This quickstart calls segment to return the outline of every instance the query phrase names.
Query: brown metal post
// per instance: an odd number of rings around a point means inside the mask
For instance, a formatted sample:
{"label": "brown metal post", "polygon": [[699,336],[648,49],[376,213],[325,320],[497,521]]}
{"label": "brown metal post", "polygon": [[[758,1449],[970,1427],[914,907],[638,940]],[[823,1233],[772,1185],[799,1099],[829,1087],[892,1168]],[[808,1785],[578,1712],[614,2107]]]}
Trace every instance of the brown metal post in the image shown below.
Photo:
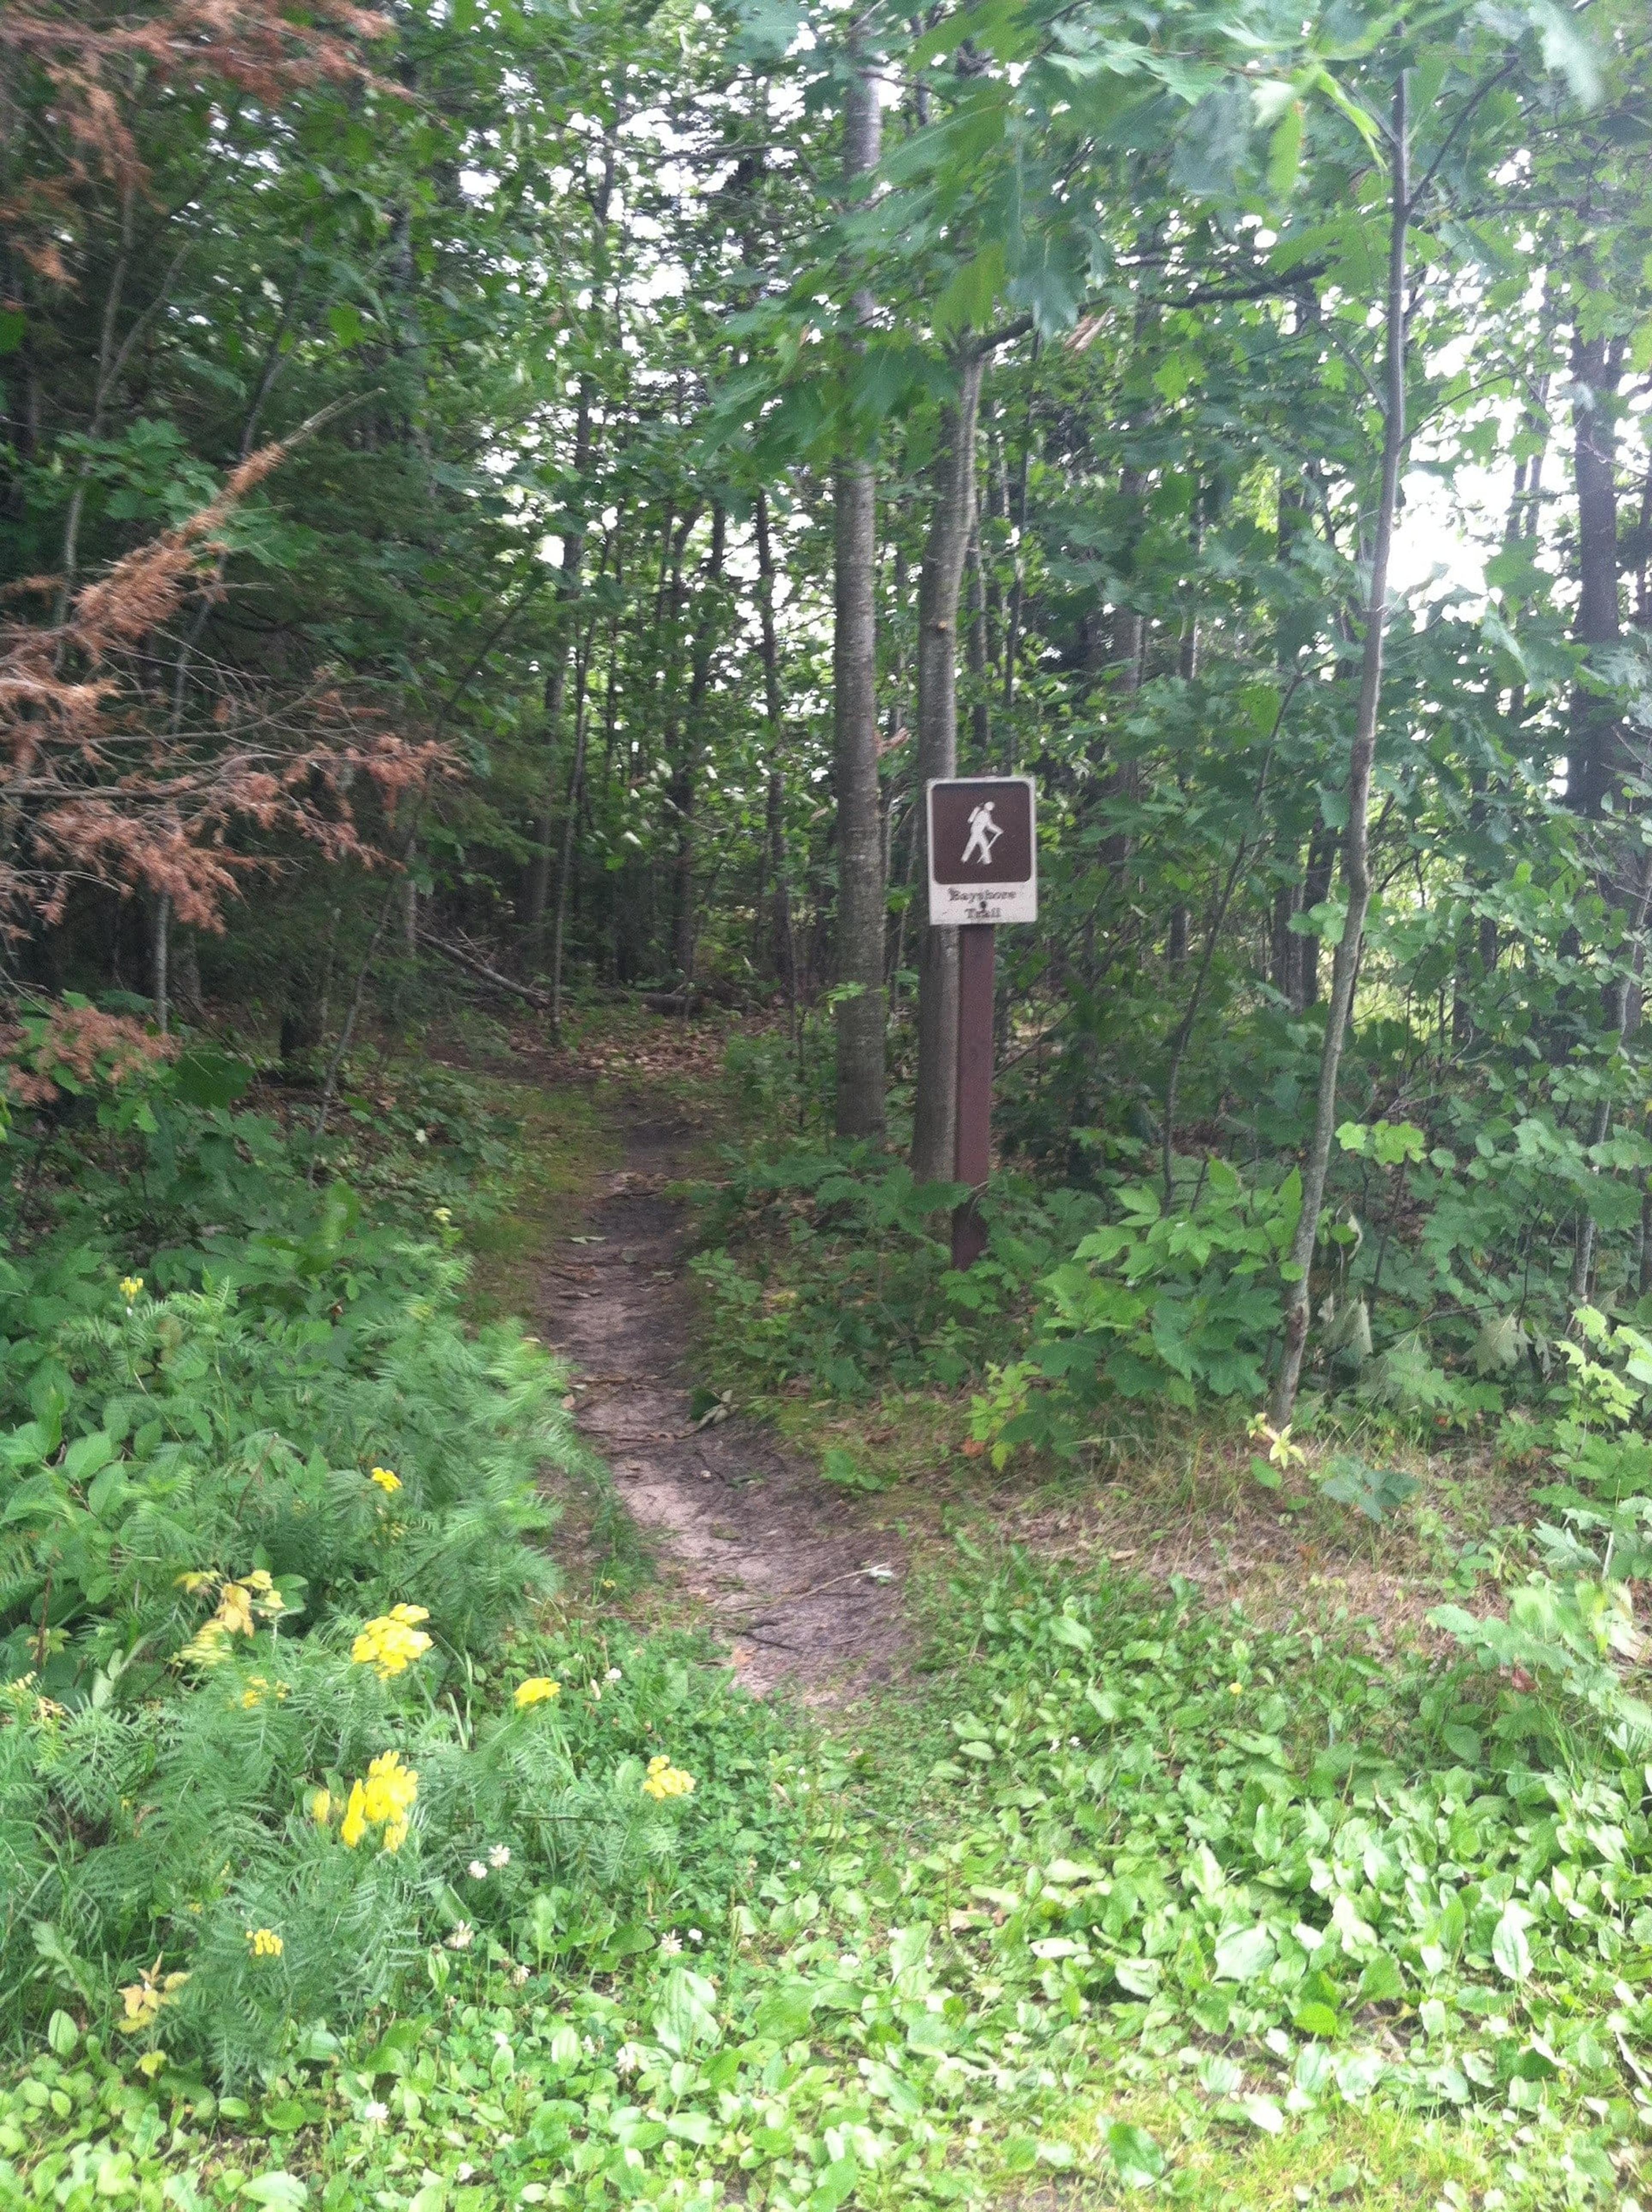
{"label": "brown metal post", "polygon": [[[956,1180],[979,1192],[989,1176],[993,1036],[994,927],[989,924],[969,924],[959,928],[959,1008],[957,1097]],[[972,1199],[957,1207],[951,1224],[953,1267],[966,1270],[986,1247],[986,1227]]]}

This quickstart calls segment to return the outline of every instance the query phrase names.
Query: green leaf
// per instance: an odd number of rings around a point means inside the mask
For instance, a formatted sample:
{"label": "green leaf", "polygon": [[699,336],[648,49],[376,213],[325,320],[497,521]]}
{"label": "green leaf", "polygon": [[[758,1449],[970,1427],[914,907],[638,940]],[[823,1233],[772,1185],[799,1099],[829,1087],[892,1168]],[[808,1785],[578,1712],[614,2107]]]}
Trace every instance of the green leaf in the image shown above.
{"label": "green leaf", "polygon": [[689,1969],[678,1966],[667,1977],[662,2001],[652,2017],[661,2042],[680,2057],[697,2045],[715,2045],[721,2038],[714,2008],[716,1991],[708,1979]]}
{"label": "green leaf", "polygon": [[807,1985],[795,1982],[771,1990],[762,2000],[753,2022],[753,2033],[760,2039],[788,2045],[807,2034],[814,2008],[814,1997]]}
{"label": "green leaf", "polygon": [[[349,301],[337,301],[329,308],[327,317],[329,326],[342,346],[349,349],[360,343],[367,330],[364,319],[357,308]],[[457,27],[457,9],[459,0],[455,0],[455,22]]]}
{"label": "green leaf", "polygon": [[0,358],[11,354],[21,345],[27,326],[27,318],[22,311],[9,307],[0,307]]}
{"label": "green leaf", "polygon": [[1272,1963],[1277,1950],[1272,1935],[1260,1925],[1231,1931],[1218,1940],[1215,1952],[1215,1978],[1246,1984],[1257,1979]]}
{"label": "green leaf", "polygon": [[985,331],[991,322],[993,308],[1005,274],[1005,256],[1003,243],[993,240],[955,275],[935,307],[933,319],[937,333],[944,336],[966,330]]}
{"label": "green leaf", "polygon": [[1293,101],[1272,131],[1270,138],[1266,169],[1266,179],[1269,190],[1276,198],[1287,198],[1294,190],[1299,172],[1303,131],[1304,110],[1300,100]]}
{"label": "green leaf", "polygon": [[1106,2129],[1105,2142],[1121,2182],[1128,2188],[1151,2188],[1163,2174],[1166,2167],[1165,2155],[1151,2135],[1135,2125],[1116,2121]]}
{"label": "green leaf", "polygon": [[276,2208],[278,2212],[289,2212],[289,2208],[304,2207],[308,2202],[307,2185],[298,2177],[282,2170],[273,2170],[242,2184],[240,2193],[255,2203]]}
{"label": "green leaf", "polygon": [[854,2190],[859,2179],[859,2167],[853,2157],[844,2155],[827,2166],[808,2199],[809,2212],[835,2212]]}
{"label": "green leaf", "polygon": [[1533,1961],[1526,1931],[1534,1917],[1528,1910],[1513,1900],[1507,1905],[1493,1932],[1491,1947],[1493,1961],[1504,1978],[1515,1982],[1524,1981],[1531,1972]]}

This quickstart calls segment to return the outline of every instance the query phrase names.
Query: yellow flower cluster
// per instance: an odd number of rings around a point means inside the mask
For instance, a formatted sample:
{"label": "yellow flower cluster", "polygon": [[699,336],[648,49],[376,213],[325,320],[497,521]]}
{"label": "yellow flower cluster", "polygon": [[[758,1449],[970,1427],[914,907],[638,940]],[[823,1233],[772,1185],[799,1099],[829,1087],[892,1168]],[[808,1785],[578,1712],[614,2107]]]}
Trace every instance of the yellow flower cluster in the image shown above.
{"label": "yellow flower cluster", "polygon": [[267,1571],[258,1568],[240,1579],[222,1578],[210,1571],[194,1571],[177,1577],[178,1583],[191,1595],[203,1587],[218,1586],[218,1604],[214,1616],[204,1624],[178,1656],[179,1660],[210,1667],[228,1656],[228,1638],[238,1634],[252,1637],[255,1631],[255,1616],[270,1621],[283,1609],[283,1601]]}
{"label": "yellow flower cluster", "polygon": [[171,2001],[176,1991],[190,1979],[187,1972],[174,1972],[159,1978],[159,1960],[155,1968],[142,1970],[140,1981],[122,1988],[123,2015],[117,2024],[119,2032],[129,2034],[141,2033],[153,2026],[161,2007]]}
{"label": "yellow flower cluster", "polygon": [[120,1293],[129,1307],[133,1304],[144,1288],[144,1279],[139,1276],[128,1276],[121,1279],[118,1286]]}
{"label": "yellow flower cluster", "polygon": [[642,1786],[644,1793],[658,1801],[691,1794],[695,1786],[695,1777],[674,1765],[666,1755],[659,1754],[651,1759]]}
{"label": "yellow flower cluster", "polygon": [[432,1639],[416,1626],[429,1617],[427,1608],[398,1603],[389,1614],[367,1621],[352,1644],[351,1657],[355,1663],[374,1665],[382,1680],[400,1673],[431,1647]]}
{"label": "yellow flower cluster", "polygon": [[247,1678],[246,1686],[236,1701],[242,1709],[252,1710],[262,1705],[269,1695],[273,1694],[278,1702],[284,1701],[289,1694],[288,1685],[279,1680],[272,1686],[268,1679],[261,1674],[255,1674]]}
{"label": "yellow flower cluster", "polygon": [[282,1956],[284,1948],[282,1939],[275,1931],[264,1927],[246,1930],[246,1937],[253,1957],[258,1958]]}
{"label": "yellow flower cluster", "polygon": [[[369,1826],[382,1826],[381,1848],[393,1853],[399,1850],[408,1836],[410,1812],[417,1796],[418,1774],[404,1765],[398,1753],[392,1751],[378,1755],[370,1764],[365,1781],[359,1778],[352,1782],[340,1830],[341,1841],[353,1850],[362,1839]],[[331,1800],[328,1792],[321,1790],[312,1802],[312,1816],[323,1824],[330,1818]]]}
{"label": "yellow flower cluster", "polygon": [[400,1479],[394,1471],[382,1467],[375,1466],[370,1470],[369,1480],[387,1495],[393,1494],[403,1487]]}
{"label": "yellow flower cluster", "polygon": [[519,1711],[561,1696],[561,1686],[558,1681],[546,1677],[527,1678],[518,1685],[513,1694],[513,1702]]}

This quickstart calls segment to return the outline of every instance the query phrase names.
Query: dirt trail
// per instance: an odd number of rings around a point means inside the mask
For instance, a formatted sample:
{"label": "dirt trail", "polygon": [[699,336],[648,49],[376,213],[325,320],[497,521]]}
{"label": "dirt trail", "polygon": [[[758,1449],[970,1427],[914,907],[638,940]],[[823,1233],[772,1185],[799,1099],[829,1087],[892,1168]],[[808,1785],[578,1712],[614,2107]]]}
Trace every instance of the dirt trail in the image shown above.
{"label": "dirt trail", "polygon": [[760,1694],[788,1680],[813,1702],[850,1700],[890,1680],[901,1666],[908,1642],[900,1602],[906,1565],[884,1531],[863,1528],[859,1505],[825,1483],[812,1463],[787,1453],[768,1430],[739,1416],[697,1430],[691,1422],[691,1316],[683,1278],[684,1213],[662,1191],[690,1169],[696,1131],[689,1121],[645,1121],[639,1115],[624,1123],[624,1166],[610,1175],[584,1228],[592,1243],[561,1243],[543,1271],[542,1322],[547,1340],[575,1363],[579,1382],[577,1425],[608,1464],[625,1508],[656,1545],[661,1570],[703,1608],[710,1626],[731,1647],[742,1680]]}

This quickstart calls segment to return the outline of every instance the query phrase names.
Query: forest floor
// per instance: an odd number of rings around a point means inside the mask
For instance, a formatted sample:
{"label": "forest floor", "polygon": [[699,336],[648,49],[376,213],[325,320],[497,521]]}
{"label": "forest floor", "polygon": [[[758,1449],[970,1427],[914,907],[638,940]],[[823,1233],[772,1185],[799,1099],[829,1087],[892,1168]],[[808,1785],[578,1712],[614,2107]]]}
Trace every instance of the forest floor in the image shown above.
{"label": "forest floor", "polygon": [[[701,1623],[728,1650],[742,1682],[760,1694],[793,1682],[811,1707],[854,1712],[865,1694],[908,1675],[923,1597],[957,1561],[958,1535],[996,1553],[1011,1543],[1054,1565],[1106,1565],[1166,1589],[1191,1583],[1208,1605],[1239,1604],[1257,1624],[1352,1634],[1376,1659],[1439,1645],[1424,1617],[1442,1597],[1464,1598],[1530,1518],[1520,1480],[1460,1439],[1437,1453],[1387,1443],[1387,1455],[1425,1485],[1426,1504],[1379,1528],[1318,1498],[1259,1486],[1243,1426],[1156,1409],[1151,1418],[1125,1419],[1080,1468],[1017,1460],[995,1471],[969,1434],[969,1389],[885,1391],[863,1404],[823,1400],[799,1385],[752,1413],[726,1387],[730,1360],[686,1266],[696,1229],[689,1192],[718,1180],[717,1146],[738,1133],[721,1061],[731,1029],[716,1011],[691,1022],[622,1017],[595,1024],[571,1050],[550,1055],[530,1032],[518,1035],[507,1082],[537,1091],[562,1165],[569,1116],[584,1133],[583,1171],[561,1179],[556,1206],[525,1220],[507,1298],[573,1365],[580,1431],[611,1474],[615,1495],[649,1555],[651,1617]],[[874,1473],[877,1495],[857,1495],[826,1480],[820,1462],[835,1444]],[[589,1504],[573,1490],[563,1497],[568,1535],[578,1540]]]}
{"label": "forest floor", "polygon": [[[890,1387],[850,1401],[798,1377],[763,1392],[695,1248],[717,1218],[696,1201],[750,1150],[720,1018],[683,1024],[608,1010],[558,1052],[532,1027],[455,1034],[440,1053],[477,1113],[510,1125],[466,1224],[471,1321],[519,1315],[569,1363],[567,1398],[590,1459],[552,1478],[563,1592],[493,1674],[554,1674],[571,1757],[594,1784],[661,1757],[681,1765],[680,1846],[631,1887],[577,1869],[484,1943],[463,1917],[412,1972],[391,2014],[297,2044],[257,2089],[224,2098],[87,2037],[64,2011],[13,2094],[0,2079],[0,2212],[46,2206],[407,2212],[594,2212],[617,2201],[683,2212],[750,2203],[782,2212],[1112,2212],[1148,2200],[1199,2212],[1641,2212],[1652,2119],[1652,1884],[1640,1772],[1600,1747],[1497,1748],[1497,1680],[1437,1668],[1423,1615],[1444,1594],[1495,1603],[1497,1545],[1521,1502],[1491,1451],[1408,1450],[1424,1489],[1382,1525],[1256,1477],[1242,1414],[1128,1416],[1081,1463],[993,1462],[971,1432],[970,1385]],[[487,1875],[458,1851],[449,1911],[460,1913]],[[442,1865],[434,1814],[421,1847]]]}
{"label": "forest floor", "polygon": [[609,1467],[620,1502],[653,1553],[668,1603],[706,1626],[729,1650],[738,1679],[759,1695],[789,1680],[812,1701],[851,1706],[899,1669],[909,1640],[899,1598],[905,1565],[887,1529],[875,1527],[820,1477],[811,1455],[786,1447],[769,1429],[695,1383],[696,1322],[683,1272],[689,1221],[671,1188],[703,1164],[706,1124],[671,1103],[630,1095],[618,1115],[623,1163],[604,1175],[579,1230],[560,1236],[540,1268],[537,1316],[547,1340],[574,1365],[579,1431]]}

